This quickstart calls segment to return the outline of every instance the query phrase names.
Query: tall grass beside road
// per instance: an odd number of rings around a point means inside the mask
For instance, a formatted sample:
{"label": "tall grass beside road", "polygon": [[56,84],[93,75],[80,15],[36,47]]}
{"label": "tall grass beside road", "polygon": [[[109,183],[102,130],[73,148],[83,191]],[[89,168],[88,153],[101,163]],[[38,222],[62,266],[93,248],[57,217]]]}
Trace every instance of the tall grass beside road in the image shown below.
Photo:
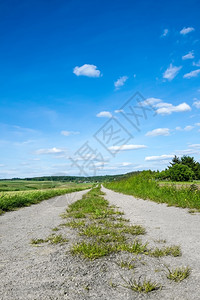
{"label": "tall grass beside road", "polygon": [[56,189],[49,189],[41,190],[33,191],[35,190],[30,191],[26,191],[6,192],[1,192],[0,195],[0,214],[4,212],[13,210],[21,207],[28,206],[32,204],[36,204],[44,200],[57,196],[69,193],[83,190],[88,188],[92,186],[92,185],[85,184],[85,186],[82,184],[79,188],[78,184],[77,186],[72,188]]}
{"label": "tall grass beside road", "polygon": [[139,174],[132,176],[128,178],[117,181],[112,181],[114,182],[104,184],[104,186],[117,192],[135,196],[143,199],[147,199],[152,200],[159,203],[166,203],[170,206],[176,206],[184,208],[196,209],[200,210],[200,191],[187,188],[178,189],[174,186],[161,186],[157,183],[150,171],[144,171]]}

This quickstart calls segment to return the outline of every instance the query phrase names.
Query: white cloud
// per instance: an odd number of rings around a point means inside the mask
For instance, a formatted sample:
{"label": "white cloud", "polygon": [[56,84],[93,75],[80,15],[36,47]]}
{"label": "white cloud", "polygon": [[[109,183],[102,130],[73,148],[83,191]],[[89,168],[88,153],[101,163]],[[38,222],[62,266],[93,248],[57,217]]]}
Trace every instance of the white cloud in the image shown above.
{"label": "white cloud", "polygon": [[189,126],[185,126],[184,131],[191,131],[194,127],[195,126],[187,125]]}
{"label": "white cloud", "polygon": [[200,123],[195,123],[196,126],[200,126]]}
{"label": "white cloud", "polygon": [[180,34],[185,35],[195,30],[193,27],[184,27],[180,32]]}
{"label": "white cloud", "polygon": [[[189,147],[194,148],[200,148],[200,144],[193,144],[189,145]],[[199,126],[200,126],[200,125],[199,124]]]}
{"label": "white cloud", "polygon": [[60,148],[52,147],[54,148],[46,149],[40,149],[35,151],[35,154],[39,155],[44,154],[60,154],[66,152],[62,149],[58,149]]}
{"label": "white cloud", "polygon": [[62,132],[61,130],[61,135],[67,136],[71,135],[75,135],[80,134],[80,132],[68,131],[63,130]]}
{"label": "white cloud", "polygon": [[193,106],[194,106],[199,109],[200,107],[200,100],[197,100],[193,102]]}
{"label": "white cloud", "polygon": [[185,150],[177,150],[176,152],[178,156],[187,155],[195,154],[199,154],[199,150],[197,149],[187,149]]}
{"label": "white cloud", "polygon": [[130,150],[134,150],[147,148],[147,146],[143,145],[123,145],[121,146],[113,146],[109,147],[109,150],[113,151],[117,151]]}
{"label": "white cloud", "polygon": [[114,85],[116,89],[116,90],[120,88],[120,87],[124,85],[128,78],[127,76],[124,76],[120,77],[115,83],[114,81]]}
{"label": "white cloud", "polygon": [[133,164],[129,162],[124,162],[120,165],[125,166],[131,166]]}
{"label": "white cloud", "polygon": [[180,131],[190,131],[195,128],[195,126],[189,125],[188,125],[183,128],[183,129],[179,126],[175,128],[175,130]]}
{"label": "white cloud", "polygon": [[97,68],[97,66],[89,64],[84,64],[84,65],[80,67],[76,66],[73,71],[74,74],[78,76],[97,77],[100,77],[101,75],[100,71]]}
{"label": "white cloud", "polygon": [[140,103],[144,106],[153,105],[154,105],[158,103],[162,102],[162,100],[157,98],[155,98],[151,97],[153,98],[148,98],[144,101]]}
{"label": "white cloud", "polygon": [[195,52],[191,51],[189,53],[183,56],[182,55],[182,60],[193,59],[194,57],[194,53]]}
{"label": "white cloud", "polygon": [[196,62],[193,62],[193,66],[195,66],[200,67],[200,59],[199,61],[195,63]]}
{"label": "white cloud", "polygon": [[162,33],[161,37],[164,37],[168,35],[169,31],[168,29],[164,29],[163,33]]}
{"label": "white cloud", "polygon": [[154,136],[152,137],[157,136],[169,136],[170,134],[170,129],[168,128],[158,128],[156,129],[155,129],[146,133],[146,136]]}
{"label": "white cloud", "polygon": [[113,112],[117,113],[124,112],[124,110],[120,109],[122,110],[116,110]]}
{"label": "white cloud", "polygon": [[173,105],[168,103],[162,103],[163,105],[162,107],[158,108],[156,112],[159,114],[163,114],[161,115],[167,114],[171,114],[173,112],[181,112],[190,111],[191,109],[191,108],[188,104],[184,102],[185,103],[182,103],[176,106]]}
{"label": "white cloud", "polygon": [[170,65],[167,69],[163,74],[163,78],[168,80],[170,81],[176,77],[180,70],[181,70],[182,66],[176,67],[178,66],[173,66],[171,63]]}
{"label": "white cloud", "polygon": [[107,111],[103,111],[99,113],[95,116],[100,117],[102,117],[111,118],[112,116],[113,115],[109,112]]}
{"label": "white cloud", "polygon": [[172,105],[171,103],[163,102],[164,101],[158,98],[149,98],[142,102],[141,101],[141,105],[146,106],[150,105],[157,109],[156,112],[159,114],[170,114],[173,112],[180,112],[189,111],[191,110],[190,106],[186,103],[185,102],[180,104],[176,106]]}
{"label": "white cloud", "polygon": [[151,156],[145,157],[145,161],[155,161],[166,160],[170,160],[175,156],[173,155],[161,155],[159,156]]}
{"label": "white cloud", "polygon": [[5,165],[4,164],[0,164],[0,167],[5,167]]}
{"label": "white cloud", "polygon": [[200,69],[196,69],[198,70],[195,70],[185,74],[183,77],[184,78],[188,78],[189,79],[193,77],[197,77],[199,75],[200,71]]}

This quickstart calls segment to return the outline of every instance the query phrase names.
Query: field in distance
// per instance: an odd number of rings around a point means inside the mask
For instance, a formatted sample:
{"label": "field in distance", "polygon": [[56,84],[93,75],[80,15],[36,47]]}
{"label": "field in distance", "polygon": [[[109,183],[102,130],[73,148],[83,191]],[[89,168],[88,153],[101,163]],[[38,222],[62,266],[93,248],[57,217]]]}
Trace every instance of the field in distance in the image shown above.
{"label": "field in distance", "polygon": [[161,186],[174,186],[174,184],[176,188],[190,188],[192,184],[193,186],[195,183],[195,185],[199,190],[200,188],[200,180],[193,180],[195,181],[187,182],[180,182],[164,181],[158,181],[158,184]]}
{"label": "field in distance", "polygon": [[23,191],[38,190],[45,189],[60,188],[58,189],[67,188],[73,188],[78,186],[79,187],[83,186],[84,187],[88,185],[90,186],[92,184],[82,183],[67,182],[57,181],[38,181],[18,180],[3,180],[1,181],[0,182],[0,192],[13,191]]}

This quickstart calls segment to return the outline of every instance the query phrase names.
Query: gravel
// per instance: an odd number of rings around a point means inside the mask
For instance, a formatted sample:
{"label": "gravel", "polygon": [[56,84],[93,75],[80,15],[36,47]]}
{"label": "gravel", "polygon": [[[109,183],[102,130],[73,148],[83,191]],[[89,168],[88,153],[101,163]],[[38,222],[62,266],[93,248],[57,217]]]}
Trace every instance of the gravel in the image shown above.
{"label": "gravel", "polygon": [[[149,242],[149,247],[176,244],[180,245],[183,253],[182,257],[172,257],[156,258],[145,255],[134,255],[130,253],[118,253],[92,261],[71,255],[70,246],[80,240],[76,229],[64,227],[54,234],[61,234],[70,241],[64,244],[52,245],[47,243],[35,246],[30,244],[31,239],[45,238],[52,233],[52,229],[64,222],[59,215],[65,211],[68,204],[81,198],[87,191],[83,191],[56,197],[17,211],[7,213],[0,217],[0,270],[1,274],[0,295],[0,300],[23,300],[27,299],[42,300],[59,300],[63,299],[82,300],[86,299],[99,300],[143,299],[156,300],[162,299],[167,300],[184,300],[199,299],[200,285],[200,236],[199,232],[200,224],[200,215],[190,215],[186,210],[142,200],[120,194],[103,188],[110,203],[119,207],[132,224],[140,224],[146,228],[147,233],[141,240]],[[162,289],[148,294],[139,294],[123,286],[132,278],[150,279],[162,285]],[[184,266],[190,266],[192,270],[191,276],[179,283],[171,282],[166,278],[166,264],[171,267]],[[134,270],[121,269],[118,264],[122,260],[132,261],[135,265]]]}

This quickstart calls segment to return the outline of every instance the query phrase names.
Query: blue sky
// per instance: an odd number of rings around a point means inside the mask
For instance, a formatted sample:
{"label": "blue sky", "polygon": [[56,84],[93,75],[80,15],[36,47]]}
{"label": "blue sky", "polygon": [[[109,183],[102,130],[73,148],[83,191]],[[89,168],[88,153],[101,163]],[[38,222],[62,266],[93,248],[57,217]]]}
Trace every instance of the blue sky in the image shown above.
{"label": "blue sky", "polygon": [[[121,1],[20,1],[0,1],[0,109],[1,113],[0,126],[1,133],[0,140],[1,157],[0,166],[0,178],[25,177],[48,175],[73,175],[116,174],[145,169],[162,170],[168,165],[173,155],[190,155],[200,162],[200,21],[199,17],[200,5],[199,0],[183,1],[156,1],[151,0],[131,1],[127,0]],[[135,108],[135,113],[140,114],[138,130],[127,118],[128,107],[121,108],[136,92],[140,93],[140,100],[133,99],[130,105],[149,108],[147,115],[143,115],[139,108]],[[121,130],[122,138],[106,140],[102,133],[110,125],[114,131]],[[85,144],[89,152],[81,153]]]}

